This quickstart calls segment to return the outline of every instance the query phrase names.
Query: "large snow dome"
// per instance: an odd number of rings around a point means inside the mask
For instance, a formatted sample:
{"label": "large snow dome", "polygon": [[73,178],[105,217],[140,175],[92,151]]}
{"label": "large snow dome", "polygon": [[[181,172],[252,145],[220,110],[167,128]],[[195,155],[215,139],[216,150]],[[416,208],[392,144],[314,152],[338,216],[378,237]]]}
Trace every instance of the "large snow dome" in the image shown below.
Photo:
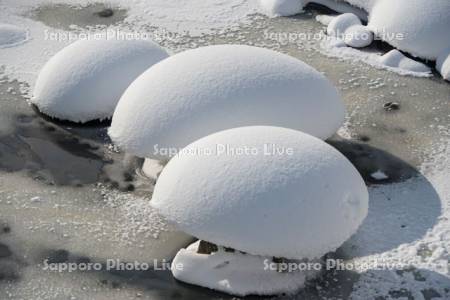
{"label": "large snow dome", "polygon": [[[379,0],[373,7],[370,13],[368,26],[377,34],[392,45],[413,55],[432,60],[436,60],[439,55],[450,46],[450,1],[446,0],[383,0]],[[392,34],[402,34],[403,38],[394,38]]]}
{"label": "large snow dome", "polygon": [[167,52],[153,42],[140,40],[103,40],[80,40],[64,48],[49,60],[42,69],[37,79],[31,101],[38,107],[40,111],[50,116],[60,119],[78,122],[84,122],[96,119],[105,119],[111,117],[118,101],[125,90],[135,78],[151,66],[168,56]]}
{"label": "large snow dome", "polygon": [[319,72],[297,59],[271,50],[243,45],[218,45],[189,50],[175,55],[153,66],[133,82],[121,98],[114,113],[109,134],[114,142],[126,151],[142,157],[159,158],[164,157],[158,149],[182,148],[200,138],[218,131],[235,127],[255,125],[266,125],[286,127],[300,130],[323,139],[330,137],[342,124],[345,114],[345,108],[335,87]]}
{"label": "large snow dome", "polygon": [[319,258],[328,252],[336,249],[355,232],[368,212],[368,192],[363,180],[351,163],[339,152],[321,140],[296,130],[277,127],[253,126],[222,131],[203,138],[189,145],[167,163],[156,184],[151,203],[164,216],[181,230],[200,239],[256,255],[301,259]]}

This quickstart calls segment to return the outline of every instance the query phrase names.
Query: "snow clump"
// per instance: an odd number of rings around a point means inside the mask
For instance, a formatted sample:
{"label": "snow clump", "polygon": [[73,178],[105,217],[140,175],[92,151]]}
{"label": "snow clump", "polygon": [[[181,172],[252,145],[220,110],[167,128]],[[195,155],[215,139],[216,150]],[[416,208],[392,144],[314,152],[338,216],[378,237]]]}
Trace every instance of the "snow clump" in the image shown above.
{"label": "snow clump", "polygon": [[419,62],[409,58],[399,51],[395,49],[385,54],[379,58],[381,64],[388,67],[398,68],[404,70],[412,72],[423,73],[430,73],[431,69],[427,66]]}

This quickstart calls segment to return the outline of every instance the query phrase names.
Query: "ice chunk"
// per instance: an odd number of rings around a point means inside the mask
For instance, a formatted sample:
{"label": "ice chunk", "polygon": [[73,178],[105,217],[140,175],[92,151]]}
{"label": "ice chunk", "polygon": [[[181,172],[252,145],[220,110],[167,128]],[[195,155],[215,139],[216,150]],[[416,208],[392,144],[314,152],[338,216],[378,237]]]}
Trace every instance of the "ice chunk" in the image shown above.
{"label": "ice chunk", "polygon": [[303,264],[307,270],[302,271],[280,272],[273,267],[272,257],[266,257],[249,255],[238,252],[226,252],[222,249],[209,255],[197,253],[199,242],[196,242],[185,249],[181,249],[174,258],[171,268],[173,274],[175,278],[181,281],[240,296],[253,295],[260,295],[293,294],[304,287],[306,280],[310,280],[319,274],[319,270],[314,269],[315,265],[297,262],[293,262],[289,266],[298,266],[303,268]]}

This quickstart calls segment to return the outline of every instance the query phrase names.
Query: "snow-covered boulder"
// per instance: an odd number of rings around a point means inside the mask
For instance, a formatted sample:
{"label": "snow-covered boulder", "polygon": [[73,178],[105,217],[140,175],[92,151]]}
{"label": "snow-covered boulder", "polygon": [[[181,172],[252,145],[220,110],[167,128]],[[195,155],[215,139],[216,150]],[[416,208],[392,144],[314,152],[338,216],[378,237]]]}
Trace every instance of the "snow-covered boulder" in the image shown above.
{"label": "snow-covered boulder", "polygon": [[334,18],[329,24],[327,28],[327,33],[328,35],[337,37],[342,38],[344,35],[347,29],[353,26],[362,24],[360,20],[355,14],[349,13],[344,13]]}
{"label": "snow-covered boulder", "polygon": [[447,49],[449,50],[443,52],[438,58],[436,62],[436,68],[440,73],[444,79],[450,81],[450,49]]}
{"label": "snow-covered boulder", "polygon": [[268,257],[249,255],[238,252],[227,252],[220,248],[215,252],[209,255],[197,253],[199,242],[197,241],[185,249],[181,249],[174,258],[171,268],[174,277],[181,281],[198,285],[239,296],[254,295],[262,295],[293,294],[305,286],[305,283],[320,274],[319,268],[323,267],[319,262],[310,263],[307,270],[297,270],[308,265],[297,262],[292,262],[291,265],[285,265],[289,269],[284,272],[280,272],[272,261],[272,257]]}
{"label": "snow-covered boulder", "polygon": [[359,25],[354,25],[346,29],[344,36],[344,41],[348,46],[356,48],[360,48],[369,46],[373,41],[374,37],[373,33],[369,30],[367,26]]}
{"label": "snow-covered boulder", "polygon": [[409,58],[399,51],[394,49],[380,57],[380,62],[382,65],[394,68],[398,68],[407,71],[422,73],[428,73],[432,71],[429,67],[422,63]]}
{"label": "snow-covered boulder", "polygon": [[21,44],[25,42],[29,39],[27,31],[21,28],[14,25],[0,23],[0,48],[2,48],[13,47]]}
{"label": "snow-covered boulder", "polygon": [[37,79],[31,101],[44,113],[55,118],[77,122],[84,122],[96,119],[105,119],[111,117],[118,101],[125,90],[139,75],[154,64],[167,57],[168,53],[153,42],[140,40],[105,40],[79,40],[64,48],[49,60],[42,69]]}
{"label": "snow-covered boulder", "polygon": [[157,181],[150,204],[179,229],[202,240],[257,255],[293,259],[315,259],[335,250],[355,232],[368,212],[368,191],[359,173],[341,153],[320,139],[292,129],[264,126],[251,126],[222,131],[200,139],[189,145],[168,162]]}
{"label": "snow-covered boulder", "polygon": [[142,157],[162,159],[172,156],[167,149],[181,149],[197,139],[218,131],[241,126],[262,125],[279,126],[300,130],[323,139],[330,137],[341,126],[345,115],[345,108],[335,87],[319,72],[297,59],[268,49],[241,45],[216,45],[190,50],[174,55],[149,69],[133,82],[121,98],[114,113],[109,135],[116,144],[129,153]]}
{"label": "snow-covered boulder", "polygon": [[261,7],[265,13],[269,16],[273,17],[280,16],[289,16],[297,14],[303,11],[304,4],[305,6],[304,0],[259,0]]}
{"label": "snow-covered boulder", "polygon": [[431,1],[427,0],[379,0],[375,4],[370,12],[368,25],[375,33],[378,36],[398,49],[405,51],[415,56],[427,59],[434,60],[450,45],[450,1],[446,0],[435,0]]}

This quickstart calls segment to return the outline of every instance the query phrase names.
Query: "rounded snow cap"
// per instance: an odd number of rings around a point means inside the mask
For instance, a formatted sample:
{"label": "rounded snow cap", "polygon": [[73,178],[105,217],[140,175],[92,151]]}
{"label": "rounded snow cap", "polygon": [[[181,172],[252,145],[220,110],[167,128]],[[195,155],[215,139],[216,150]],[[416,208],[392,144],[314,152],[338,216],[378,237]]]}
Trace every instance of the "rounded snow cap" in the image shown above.
{"label": "rounded snow cap", "polygon": [[331,36],[335,36],[340,38],[343,37],[347,29],[351,27],[351,26],[360,25],[362,24],[360,20],[355,14],[349,13],[344,13],[332,19],[332,20],[328,25],[327,30],[327,34]]}
{"label": "rounded snow cap", "polygon": [[265,13],[272,17],[281,16],[289,16],[293,15],[298,14],[302,11],[305,4],[305,0],[259,0],[261,7]]}
{"label": "rounded snow cap", "polygon": [[163,170],[155,186],[151,205],[182,231],[203,240],[256,255],[280,257],[293,259],[318,258],[331,251],[335,250],[357,230],[368,212],[368,191],[362,178],[350,162],[339,152],[321,140],[296,130],[277,127],[255,126],[231,129],[207,136],[189,145],[170,161]]}
{"label": "rounded snow cap", "polygon": [[195,140],[215,132],[236,127],[259,125],[279,126],[300,130],[323,139],[330,137],[341,125],[345,116],[345,108],[335,87],[319,72],[297,59],[268,49],[241,45],[218,45],[189,50],[175,55],[153,66],[134,81],[121,98],[114,113],[109,133],[113,141],[124,150],[137,156],[161,159],[171,157],[170,150],[183,148]]}
{"label": "rounded snow cap", "polygon": [[153,42],[140,40],[103,40],[80,40],[62,49],[45,64],[37,79],[31,101],[38,107],[40,111],[52,117],[75,122],[85,122],[97,119],[105,119],[111,117],[118,101],[125,90],[133,80],[152,65],[167,57],[167,52]]}
{"label": "rounded snow cap", "polygon": [[431,2],[428,0],[380,0],[375,3],[370,13],[368,26],[374,31],[376,35],[397,48],[408,52],[412,55],[428,59],[435,60],[450,44],[450,36],[448,32],[450,25],[450,1],[446,0],[434,0]]}

